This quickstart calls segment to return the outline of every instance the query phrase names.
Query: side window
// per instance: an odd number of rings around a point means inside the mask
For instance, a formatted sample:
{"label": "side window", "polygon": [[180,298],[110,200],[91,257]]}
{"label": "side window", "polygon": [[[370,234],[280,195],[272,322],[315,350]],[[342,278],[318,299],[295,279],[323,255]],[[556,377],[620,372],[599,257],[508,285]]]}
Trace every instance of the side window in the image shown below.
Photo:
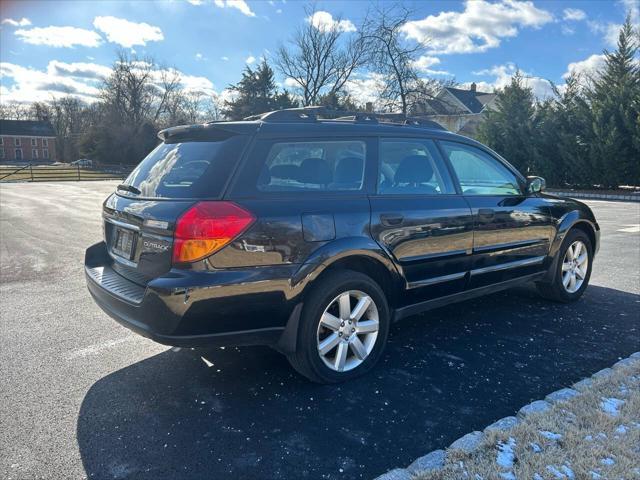
{"label": "side window", "polygon": [[448,157],[459,180],[463,194],[472,195],[520,195],[521,191],[516,176],[494,157],[475,147],[451,142],[440,142]]}
{"label": "side window", "polygon": [[257,183],[258,190],[269,192],[298,191],[355,191],[363,189],[364,181],[364,170],[366,154],[366,146],[364,141],[356,140],[344,141],[315,141],[276,143],[272,145],[261,168]]}
{"label": "side window", "polygon": [[383,194],[452,194],[456,193],[443,161],[433,141],[422,139],[394,139],[386,138],[381,140],[380,146],[379,161],[378,193]]}

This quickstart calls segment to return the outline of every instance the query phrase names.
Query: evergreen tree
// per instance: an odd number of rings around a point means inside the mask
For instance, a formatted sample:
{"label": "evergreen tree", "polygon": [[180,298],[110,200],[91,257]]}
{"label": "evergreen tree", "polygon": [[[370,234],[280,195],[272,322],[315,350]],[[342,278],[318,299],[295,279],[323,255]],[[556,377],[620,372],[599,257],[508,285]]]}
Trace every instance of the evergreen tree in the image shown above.
{"label": "evergreen tree", "polygon": [[617,48],[614,52],[605,51],[605,68],[593,81],[591,86],[587,89],[586,96],[592,111],[592,135],[590,153],[593,177],[605,187],[615,187],[622,184],[640,185],[640,152],[638,135],[639,131],[638,120],[640,113],[640,68],[636,57],[638,46],[629,15],[619,33]]}
{"label": "evergreen tree", "polygon": [[226,101],[222,112],[226,117],[233,120],[242,119],[249,116],[285,108],[294,108],[297,104],[287,91],[278,92],[274,79],[274,72],[264,59],[254,71],[248,64],[242,74],[242,78],[237,84],[230,87],[236,94],[235,99],[231,101]]}
{"label": "evergreen tree", "polygon": [[590,186],[592,170],[589,155],[591,115],[591,110],[584,97],[579,77],[572,74],[567,80],[565,87],[562,93],[554,87],[556,98],[548,100],[538,105],[538,123],[537,136],[531,140],[537,145],[540,162],[540,174],[545,177],[549,185],[562,186]]}
{"label": "evergreen tree", "polygon": [[334,110],[353,111],[362,110],[363,108],[358,106],[352,98],[351,96],[345,93],[331,92],[319,96],[318,99],[317,105],[326,107]]}
{"label": "evergreen tree", "polygon": [[512,78],[510,84],[499,90],[496,102],[496,109],[488,112],[485,121],[479,126],[478,135],[479,139],[502,155],[517,168],[525,174],[539,173],[537,150],[533,140],[535,138],[536,120],[533,91],[524,85],[524,80],[519,70]]}

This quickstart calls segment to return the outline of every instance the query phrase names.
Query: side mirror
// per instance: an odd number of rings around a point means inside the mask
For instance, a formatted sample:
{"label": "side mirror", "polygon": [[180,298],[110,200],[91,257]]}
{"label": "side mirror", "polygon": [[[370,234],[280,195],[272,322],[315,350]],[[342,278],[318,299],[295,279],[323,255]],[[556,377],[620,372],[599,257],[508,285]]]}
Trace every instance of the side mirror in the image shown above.
{"label": "side mirror", "polygon": [[528,194],[533,194],[541,192],[546,188],[546,182],[543,177],[533,176],[527,177],[526,190]]}

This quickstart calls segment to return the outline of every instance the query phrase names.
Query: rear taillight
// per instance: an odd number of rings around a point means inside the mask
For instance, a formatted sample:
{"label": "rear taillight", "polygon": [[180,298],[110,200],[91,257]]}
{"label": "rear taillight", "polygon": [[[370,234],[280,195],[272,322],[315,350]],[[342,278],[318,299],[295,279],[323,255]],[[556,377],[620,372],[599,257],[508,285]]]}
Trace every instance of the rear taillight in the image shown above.
{"label": "rear taillight", "polygon": [[255,220],[254,215],[232,202],[220,201],[202,201],[193,206],[179,217],[175,227],[173,251],[173,263],[195,262],[209,256],[222,248],[248,228]]}

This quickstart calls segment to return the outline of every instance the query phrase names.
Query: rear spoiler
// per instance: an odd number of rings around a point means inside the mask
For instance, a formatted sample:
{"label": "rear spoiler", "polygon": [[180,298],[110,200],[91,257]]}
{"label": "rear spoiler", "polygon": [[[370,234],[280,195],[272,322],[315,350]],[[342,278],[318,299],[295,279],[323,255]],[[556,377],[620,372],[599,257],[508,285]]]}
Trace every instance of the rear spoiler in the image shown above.
{"label": "rear spoiler", "polygon": [[244,134],[250,134],[255,132],[259,126],[259,122],[211,122],[203,124],[181,125],[160,130],[157,135],[160,140],[166,141],[173,137],[183,136],[188,137],[192,136],[202,138],[206,138],[208,133],[213,137],[222,133],[229,135]]}

